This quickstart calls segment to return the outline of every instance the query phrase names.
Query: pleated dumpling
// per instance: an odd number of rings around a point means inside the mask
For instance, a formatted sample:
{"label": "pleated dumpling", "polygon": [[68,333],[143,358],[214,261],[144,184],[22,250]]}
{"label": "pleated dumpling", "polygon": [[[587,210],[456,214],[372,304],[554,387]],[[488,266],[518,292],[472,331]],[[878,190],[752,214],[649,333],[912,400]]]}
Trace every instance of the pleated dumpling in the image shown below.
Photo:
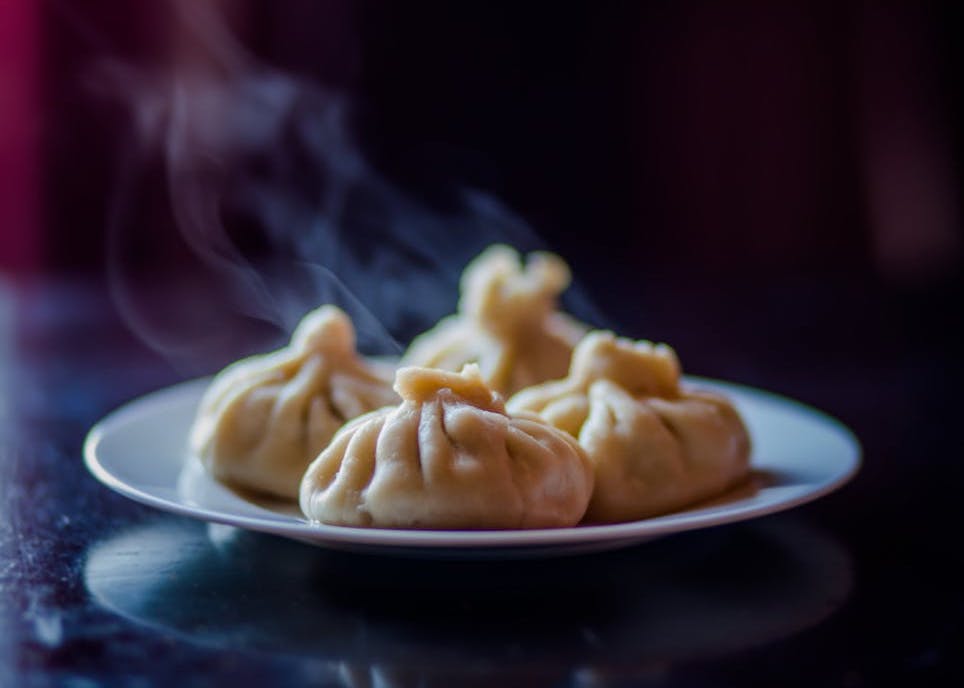
{"label": "pleated dumpling", "polygon": [[335,306],[323,306],[308,314],[297,327],[288,346],[278,351],[245,359],[230,366],[215,377],[202,399],[190,436],[191,449],[214,477],[226,483],[296,501],[300,481],[309,463],[325,448],[338,429],[348,420],[383,406],[397,404],[398,398],[391,388],[391,373],[361,358],[355,350],[355,332],[349,316]]}
{"label": "pleated dumpling", "polygon": [[595,467],[595,488],[586,516],[589,521],[609,522],[628,521],[670,512],[722,493],[748,475],[750,437],[737,411],[725,397],[708,391],[689,389],[680,384],[680,366],[674,351],[669,346],[618,338],[608,332],[591,332],[577,345],[568,377],[523,390],[508,401],[509,412],[533,412],[576,437]]}
{"label": "pleated dumpling", "polygon": [[570,283],[570,272],[563,260],[554,254],[541,252],[531,253],[524,266],[518,253],[508,246],[494,245],[485,250],[470,263],[463,272],[458,313],[443,319],[437,325],[414,340],[403,358],[402,365],[430,367],[458,372],[465,363],[478,363],[484,381],[498,392],[508,395],[524,387],[563,376],[568,368],[573,347],[587,329],[556,309],[558,296]]}
{"label": "pleated dumpling", "polygon": [[575,526],[583,516],[592,491],[593,475],[589,460],[572,437],[534,416],[514,417],[507,414],[501,397],[487,386],[475,365],[467,365],[461,373],[414,367],[401,368],[396,375],[395,388],[404,401],[397,407],[375,411],[346,425],[308,469],[301,485],[300,502],[303,513],[311,520],[329,524],[394,528],[497,529]]}

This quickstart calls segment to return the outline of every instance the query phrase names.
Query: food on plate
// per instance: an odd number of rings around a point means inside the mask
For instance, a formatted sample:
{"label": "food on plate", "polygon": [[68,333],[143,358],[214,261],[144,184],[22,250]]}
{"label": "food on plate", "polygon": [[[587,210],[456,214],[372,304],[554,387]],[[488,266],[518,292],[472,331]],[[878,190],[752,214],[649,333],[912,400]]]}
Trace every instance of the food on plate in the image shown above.
{"label": "food on plate", "polygon": [[502,245],[494,245],[485,250],[466,267],[462,276],[458,313],[443,319],[437,325],[414,340],[403,358],[402,365],[438,368],[457,372],[465,363],[478,363],[484,381],[498,392],[508,395],[527,386],[563,376],[568,368],[573,347],[587,329],[556,309],[558,295],[570,284],[570,272],[563,260],[554,254],[541,252],[531,253],[524,265],[515,249]]}
{"label": "food on plate", "polygon": [[307,471],[301,484],[300,505],[308,519],[328,524],[393,528],[497,529],[575,526],[583,517],[592,492],[593,470],[589,460],[574,438],[532,415],[508,415],[501,396],[488,387],[477,365],[469,364],[459,373],[409,366],[397,370],[394,387],[403,400],[397,407],[376,410],[345,425]]}
{"label": "food on plate", "polygon": [[357,354],[352,320],[338,308],[324,305],[303,318],[285,349],[237,362],[217,375],[204,395],[191,432],[190,446],[213,477],[228,484],[298,502],[311,521],[334,525],[395,528],[484,529],[563,527],[583,522],[620,522],[660,515],[724,493],[749,474],[750,437],[738,412],[725,396],[683,385],[679,361],[670,346],[621,338],[610,332],[592,331],[556,309],[558,296],[570,283],[569,269],[557,255],[533,252],[525,261],[511,247],[495,244],[476,257],[463,271],[459,309],[413,341],[396,372]]}
{"label": "food on plate", "polygon": [[309,313],[296,328],[289,345],[279,351],[238,361],[217,375],[203,397],[190,435],[190,447],[213,477],[228,484],[292,500],[298,499],[298,488],[306,467],[327,445],[338,429],[347,421],[375,409],[399,402],[391,386],[391,375],[361,357],[355,350],[355,332],[349,316],[339,309],[328,304]]}
{"label": "food on plate", "polygon": [[510,413],[535,412],[548,422],[577,438],[595,468],[595,486],[586,516],[588,522],[613,522],[633,520],[667,513],[724,492],[747,476],[750,450],[750,437],[736,409],[723,395],[682,386],[680,364],[674,351],[665,345],[619,338],[609,332],[596,331],[587,335],[575,348],[568,377],[522,390],[506,403]]}

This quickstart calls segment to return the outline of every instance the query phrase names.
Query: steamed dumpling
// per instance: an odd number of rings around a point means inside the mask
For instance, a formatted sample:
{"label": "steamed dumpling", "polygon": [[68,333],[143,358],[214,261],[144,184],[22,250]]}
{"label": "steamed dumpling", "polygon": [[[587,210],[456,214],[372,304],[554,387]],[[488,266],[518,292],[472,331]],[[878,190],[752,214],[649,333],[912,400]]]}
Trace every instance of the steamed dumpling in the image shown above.
{"label": "steamed dumpling", "polygon": [[263,493],[294,500],[298,498],[298,486],[308,464],[326,447],[337,430],[347,421],[375,409],[399,402],[391,387],[390,375],[362,359],[355,350],[355,332],[349,317],[335,306],[324,306],[308,314],[297,327],[288,346],[276,352],[239,361],[217,375],[203,397],[190,437],[191,447],[208,471],[221,481]]}
{"label": "steamed dumpling", "polygon": [[403,365],[430,367],[456,371],[468,362],[477,362],[486,383],[498,392],[508,395],[524,387],[563,376],[568,368],[573,347],[586,329],[555,308],[558,296],[570,283],[570,272],[565,263],[555,254],[539,252],[530,254],[524,266],[516,250],[503,245],[494,245],[475,258],[466,268],[462,276],[459,312],[440,321],[437,325],[414,340],[403,358]]}
{"label": "steamed dumpling", "polygon": [[582,518],[592,492],[593,476],[589,460],[572,437],[535,417],[514,417],[506,414],[502,399],[485,384],[476,365],[467,365],[461,374],[432,369],[409,367],[398,370],[394,387],[404,401],[397,407],[375,411],[347,424],[309,467],[301,484],[300,505],[308,519],[329,524],[394,528],[497,529],[575,526]]}
{"label": "steamed dumpling", "polygon": [[685,388],[680,383],[680,366],[674,351],[668,346],[617,338],[610,332],[592,332],[576,347],[568,377],[521,391],[507,402],[510,413],[533,412],[577,438],[595,467],[595,488],[586,516],[587,520],[610,522],[633,520],[673,511],[721,493],[747,476],[750,448],[749,436],[737,411],[727,399],[719,394]]}

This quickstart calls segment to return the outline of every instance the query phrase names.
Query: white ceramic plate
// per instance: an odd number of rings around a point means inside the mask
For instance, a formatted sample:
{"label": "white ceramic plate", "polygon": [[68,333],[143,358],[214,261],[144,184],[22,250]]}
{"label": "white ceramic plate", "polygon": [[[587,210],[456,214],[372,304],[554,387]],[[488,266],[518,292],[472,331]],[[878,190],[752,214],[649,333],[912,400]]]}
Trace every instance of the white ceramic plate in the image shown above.
{"label": "white ceramic plate", "polygon": [[858,471],[861,446],[848,428],[821,412],[785,398],[750,388],[710,380],[690,378],[690,382],[725,393],[734,401],[745,420],[752,437],[754,478],[751,483],[711,502],[668,515],[627,523],[555,529],[496,531],[452,531],[367,529],[310,524],[292,506],[248,500],[210,478],[195,460],[187,458],[186,439],[201,395],[209,380],[196,380],[165,389],[128,403],[105,418],[90,431],[85,443],[85,461],[92,474],[107,486],[136,501],[177,514],[288,537],[326,547],[409,556],[476,557],[520,557],[551,556],[624,547],[669,534],[740,521],[780,511],[808,502],[837,489]]}

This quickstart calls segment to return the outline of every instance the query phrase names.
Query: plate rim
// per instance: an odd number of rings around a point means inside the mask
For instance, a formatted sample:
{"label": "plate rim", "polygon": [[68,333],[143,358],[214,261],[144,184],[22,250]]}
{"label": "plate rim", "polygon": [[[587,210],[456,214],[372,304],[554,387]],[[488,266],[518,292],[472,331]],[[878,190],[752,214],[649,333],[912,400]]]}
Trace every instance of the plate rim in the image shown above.
{"label": "plate rim", "polygon": [[859,472],[863,462],[863,447],[854,432],[835,417],[806,403],[767,390],[713,378],[685,375],[684,382],[737,391],[742,395],[780,404],[817,421],[843,438],[851,450],[848,464],[841,462],[841,470],[819,487],[778,501],[732,509],[722,508],[710,511],[678,512],[624,523],[583,525],[561,528],[495,530],[452,530],[365,528],[319,524],[282,515],[256,517],[177,502],[144,490],[116,476],[100,460],[97,450],[112,426],[129,415],[144,414],[148,404],[177,400],[190,388],[201,387],[210,381],[210,377],[189,379],[134,398],[118,406],[91,427],[83,443],[84,463],[93,477],[113,491],[136,502],[173,514],[311,542],[319,546],[328,544],[429,549],[437,548],[466,549],[579,545],[591,542],[641,540],[744,521],[791,509],[816,500],[841,488]]}

